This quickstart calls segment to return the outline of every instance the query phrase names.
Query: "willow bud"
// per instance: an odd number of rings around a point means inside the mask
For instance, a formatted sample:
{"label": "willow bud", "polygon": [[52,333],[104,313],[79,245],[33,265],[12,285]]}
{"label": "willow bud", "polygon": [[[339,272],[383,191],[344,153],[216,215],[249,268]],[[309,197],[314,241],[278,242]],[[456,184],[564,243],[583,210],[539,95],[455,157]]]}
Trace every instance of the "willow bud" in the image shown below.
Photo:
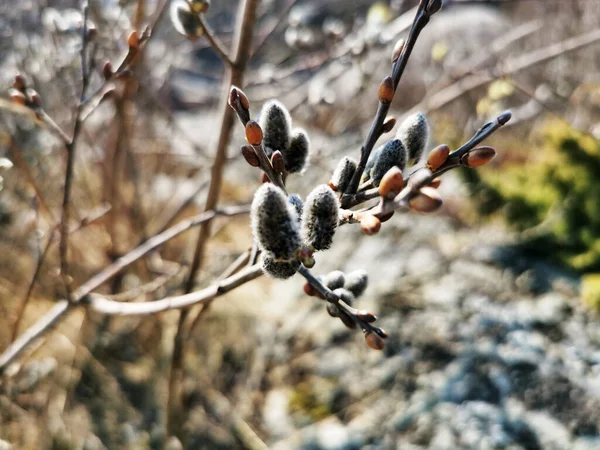
{"label": "willow bud", "polygon": [[392,116],[387,118],[386,119],[382,125],[381,132],[383,134],[390,132],[394,127],[396,125],[397,119]]}
{"label": "willow bud", "polygon": [[346,274],[344,288],[352,292],[355,297],[360,297],[364,292],[368,284],[368,275],[366,271],[362,269],[360,269]]}
{"label": "willow bud", "polygon": [[260,145],[263,140],[263,131],[260,125],[255,121],[252,120],[247,123],[245,128],[246,138],[248,142],[252,145]]}
{"label": "willow bud", "polygon": [[427,162],[427,166],[430,170],[435,171],[444,164],[447,160],[450,152],[450,148],[446,145],[443,144],[438,146],[431,151],[428,156]]}
{"label": "willow bud", "polygon": [[264,133],[264,145],[274,151],[279,150],[283,152],[289,147],[291,139],[291,118],[289,113],[283,104],[276,100],[271,100],[264,104],[261,111],[259,121]]}
{"label": "willow bud", "polygon": [[345,283],[345,277],[343,271],[336,270],[329,273],[324,277],[322,281],[325,286],[332,290],[343,288]]}
{"label": "willow bud", "polygon": [[361,230],[366,234],[370,236],[376,234],[380,231],[381,225],[381,221],[375,216],[371,214],[362,214],[360,221]]}
{"label": "willow bud", "polygon": [[398,59],[403,49],[405,44],[405,40],[403,39],[399,39],[396,43],[393,50],[391,60],[392,63],[395,63]]}
{"label": "willow bud", "polygon": [[333,293],[341,300],[349,306],[352,306],[356,299],[354,295],[348,290],[344,288],[338,288],[333,290]]}
{"label": "willow bud", "polygon": [[378,92],[379,101],[384,104],[389,104],[393,100],[394,94],[394,83],[392,78],[388,76],[382,81],[379,87]]}
{"label": "willow bud", "polygon": [[288,147],[281,150],[285,164],[285,169],[290,173],[301,173],[307,167],[309,159],[310,147],[310,142],[307,133],[301,129],[293,130],[291,139]]}
{"label": "willow bud", "polygon": [[430,187],[424,187],[420,189],[419,193],[408,202],[411,208],[419,212],[427,213],[432,212],[436,210],[441,206],[443,202],[441,197],[439,193],[434,188]]}
{"label": "willow bud", "polygon": [[262,267],[263,271],[270,276],[274,278],[282,279],[286,279],[292,277],[296,273],[300,266],[300,261],[276,261],[273,256],[268,253],[263,253],[261,257]]}
{"label": "willow bud", "polygon": [[367,331],[365,334],[365,340],[368,346],[373,349],[377,350],[381,350],[384,348],[385,344],[384,340],[379,336],[375,333],[371,331]]}
{"label": "willow bud", "polygon": [[254,149],[251,145],[244,145],[241,147],[241,151],[242,155],[248,164],[253,167],[259,167],[260,165],[260,161]]}
{"label": "willow bud", "polygon": [[272,153],[271,158],[271,163],[274,170],[278,173],[283,173],[285,170],[285,165],[282,153],[278,150]]}
{"label": "willow bud", "polygon": [[289,260],[294,259],[297,249],[302,245],[296,209],[288,202],[287,197],[281,189],[270,183],[265,183],[256,191],[251,209],[251,223],[254,237],[263,251],[271,253],[275,259]]}
{"label": "willow bud", "polygon": [[335,191],[344,192],[351,180],[356,170],[357,166],[356,160],[350,157],[345,156],[341,159],[336,168],[332,176],[331,183],[330,185]]}
{"label": "willow bud", "polygon": [[389,170],[385,174],[380,183],[378,192],[380,196],[385,197],[389,195],[395,196],[397,194],[403,189],[404,185],[404,181],[403,177],[402,172],[396,165]]}
{"label": "willow bud", "polygon": [[338,224],[339,202],[335,194],[328,185],[319,185],[310,193],[306,200],[302,220],[302,232],[304,239],[306,245],[313,248],[318,251],[327,249],[331,246],[333,237]]}
{"label": "willow bud", "polygon": [[134,31],[131,31],[128,37],[127,43],[130,48],[138,49],[140,44],[140,40],[138,32],[136,30],[132,30]]}
{"label": "willow bud", "polygon": [[492,159],[495,157],[496,153],[495,149],[491,147],[487,146],[482,146],[474,149],[462,157],[462,161],[464,165],[471,168],[478,167],[488,163]]}
{"label": "willow bud", "polygon": [[395,166],[398,166],[402,171],[406,167],[407,157],[407,152],[405,147],[400,139],[392,139],[383,146],[373,167],[371,176],[376,186],[379,186],[381,180],[388,171]]}
{"label": "willow bud", "polygon": [[204,29],[198,15],[192,11],[187,1],[183,0],[172,0],[170,8],[170,18],[175,30],[189,39],[193,41],[204,34]]}
{"label": "willow bud", "polygon": [[416,113],[406,118],[400,125],[396,134],[396,137],[402,141],[408,152],[408,160],[415,163],[419,161],[424,151],[428,144],[429,138],[429,126],[426,117],[421,113]]}

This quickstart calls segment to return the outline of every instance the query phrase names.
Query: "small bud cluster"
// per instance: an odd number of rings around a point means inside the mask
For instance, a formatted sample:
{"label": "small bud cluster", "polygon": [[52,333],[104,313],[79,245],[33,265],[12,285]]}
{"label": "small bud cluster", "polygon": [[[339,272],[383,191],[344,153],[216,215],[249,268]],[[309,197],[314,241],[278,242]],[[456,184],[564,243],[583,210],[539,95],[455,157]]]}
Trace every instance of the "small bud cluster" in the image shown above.
{"label": "small bud cluster", "polygon": [[290,114],[283,104],[275,100],[271,100],[264,105],[261,111],[259,122],[264,134],[262,141],[266,152],[269,157],[275,152],[279,151],[283,158],[285,169],[288,173],[297,173],[302,172],[306,168],[309,158],[310,141],[306,132],[301,129],[292,129],[292,122]]}
{"label": "small bud cluster", "polygon": [[[382,329],[372,325],[377,319],[376,315],[368,311],[355,309],[353,306],[358,298],[364,293],[368,284],[368,276],[366,270],[358,270],[345,274],[339,270],[335,270],[318,279],[326,289],[330,290],[333,296],[336,301],[329,300],[326,308],[327,312],[331,317],[339,318],[346,327],[353,329],[359,327],[364,331],[366,343],[372,348],[379,350],[384,349],[384,340],[388,334]],[[320,297],[326,299],[313,285],[308,282],[304,285],[304,290],[307,295]]]}
{"label": "small bud cluster", "polygon": [[25,78],[20,74],[15,76],[13,87],[9,89],[9,96],[12,102],[36,110],[42,106],[42,99],[38,92],[33,89],[28,87]]}

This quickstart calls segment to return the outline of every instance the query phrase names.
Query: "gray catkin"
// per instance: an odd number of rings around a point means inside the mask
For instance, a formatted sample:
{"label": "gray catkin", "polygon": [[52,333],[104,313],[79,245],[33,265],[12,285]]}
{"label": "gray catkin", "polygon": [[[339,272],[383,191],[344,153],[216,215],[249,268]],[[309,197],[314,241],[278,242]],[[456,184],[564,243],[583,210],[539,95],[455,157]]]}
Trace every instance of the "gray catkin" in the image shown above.
{"label": "gray catkin", "polygon": [[288,202],[288,198],[281,189],[270,183],[265,183],[256,191],[251,208],[251,221],[253,234],[262,251],[271,253],[275,259],[294,259],[296,250],[302,245],[300,234],[299,222],[295,207]]}
{"label": "gray catkin", "polygon": [[323,282],[328,288],[332,290],[344,287],[345,281],[345,277],[343,271],[336,270],[329,273],[323,278]]}
{"label": "gray catkin", "polygon": [[259,123],[263,131],[263,145],[273,151],[279,150],[283,153],[290,145],[291,135],[291,118],[289,113],[283,104],[276,100],[271,100],[263,105],[260,115]]}
{"label": "gray catkin", "polygon": [[339,202],[336,195],[328,185],[319,185],[310,193],[306,200],[303,213],[302,224],[302,234],[306,245],[310,246],[316,250],[326,250],[331,246],[333,237],[338,224]]}
{"label": "gray catkin", "polygon": [[304,171],[308,165],[310,150],[310,142],[307,133],[301,129],[294,129],[291,137],[289,146],[282,151],[284,161],[286,170],[290,173],[300,173]]}
{"label": "gray catkin", "polygon": [[348,290],[353,293],[355,297],[359,297],[363,294],[366,289],[368,282],[368,275],[366,271],[361,269],[348,273],[345,278],[344,288]]}
{"label": "gray catkin", "polygon": [[402,171],[406,167],[407,157],[407,152],[402,142],[398,139],[392,139],[382,146],[378,157],[372,170],[372,177],[376,187],[388,170],[397,165]]}
{"label": "gray catkin", "polygon": [[404,120],[400,125],[395,136],[402,141],[408,152],[408,160],[417,163],[421,158],[428,144],[430,132],[428,122],[424,114],[420,113],[415,113]]}
{"label": "gray catkin", "polygon": [[356,160],[350,157],[344,156],[339,162],[332,176],[331,180],[333,184],[339,192],[344,192],[351,180],[356,170],[357,166]]}
{"label": "gray catkin", "polygon": [[271,254],[267,253],[263,253],[261,257],[262,259],[262,268],[265,273],[273,278],[284,279],[290,278],[292,276],[296,273],[300,266],[300,262],[296,260],[290,261],[276,261]]}
{"label": "gray catkin", "polygon": [[383,147],[384,146],[381,146],[371,151],[370,155],[365,166],[365,169],[363,175],[363,181],[365,181],[371,178],[373,168],[378,159],[380,154]]}

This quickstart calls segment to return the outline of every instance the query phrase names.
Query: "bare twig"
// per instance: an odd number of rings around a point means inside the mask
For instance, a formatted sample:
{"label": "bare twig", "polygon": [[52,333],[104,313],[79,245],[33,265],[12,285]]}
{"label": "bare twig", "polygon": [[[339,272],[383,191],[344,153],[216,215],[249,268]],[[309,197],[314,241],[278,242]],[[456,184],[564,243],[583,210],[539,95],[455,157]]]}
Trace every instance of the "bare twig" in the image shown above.
{"label": "bare twig", "polygon": [[81,299],[122,271],[122,270],[152,251],[184,232],[218,216],[233,216],[249,213],[249,205],[228,207],[217,211],[208,211],[180,222],[176,225],[154,236],[136,248],[114,262],[95,275],[73,292],[71,303],[66,300],[58,301],[54,307],[13,342],[0,356],[0,373],[2,373],[11,362],[37,338],[50,330],[73,307],[79,304]]}
{"label": "bare twig", "polygon": [[160,300],[149,302],[127,303],[111,300],[98,294],[92,294],[86,297],[81,303],[88,305],[97,312],[108,315],[148,315],[175,309],[188,308],[194,305],[208,302],[217,297],[229,292],[234,289],[256,278],[260,277],[263,273],[260,264],[245,268],[240,272],[226,279],[201,290],[179,296],[167,297]]}
{"label": "bare twig", "polygon": [[510,59],[493,70],[484,69],[460,79],[451,85],[429,96],[411,110],[408,114],[417,110],[425,112],[436,110],[448,104],[469,92],[502,77],[510,76],[539,64],[544,63],[552,59],[596,43],[600,41],[600,28],[545,47],[524,54],[519,57]]}
{"label": "bare twig", "polygon": [[[365,143],[361,149],[361,154],[358,166],[342,198],[342,205],[345,205],[344,197],[355,194],[358,188],[361,178],[374,145],[381,135],[381,128],[385,120],[391,104],[391,100],[388,102],[379,101],[377,112],[369,130]],[[421,32],[429,21],[430,15],[427,5],[427,1],[422,0],[419,4],[413,23],[409,31],[409,34],[400,54],[393,66],[392,75],[394,94],[397,88],[415,44]]]}

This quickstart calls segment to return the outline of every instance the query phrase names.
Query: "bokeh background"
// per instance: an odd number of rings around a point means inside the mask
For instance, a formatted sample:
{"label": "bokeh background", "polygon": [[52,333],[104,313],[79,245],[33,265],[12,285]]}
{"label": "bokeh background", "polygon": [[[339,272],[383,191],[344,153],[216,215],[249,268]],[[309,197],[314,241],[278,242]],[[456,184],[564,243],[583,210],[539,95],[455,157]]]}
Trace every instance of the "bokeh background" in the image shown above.
{"label": "bokeh background", "polygon": [[[444,176],[440,189],[445,205],[435,215],[396,214],[375,237],[366,237],[355,225],[340,228],[330,251],[317,255],[316,273],[366,268],[371,281],[358,306],[375,312],[390,335],[381,353],[367,348],[361,335],[328,316],[323,303],[303,294],[300,276],[284,282],[260,278],[218,299],[194,326],[186,344],[182,419],[177,439],[165,432],[167,385],[178,312],[131,318],[106,317],[78,309],[2,373],[0,380],[0,449],[177,449],[600,449],[600,317],[600,239],[600,2],[593,0],[447,1],[420,37],[391,109],[398,118],[420,110],[430,119],[432,147],[443,142],[455,149],[490,118],[508,108],[514,119],[489,140],[499,155],[482,170],[460,169]],[[165,13],[118,100],[104,102],[86,119],[78,142],[72,206],[71,273],[75,287],[158,231],[201,211],[206,196],[217,133],[224,67],[205,39],[190,41],[176,32]],[[377,84],[389,73],[391,50],[413,20],[415,0],[264,1],[260,3],[252,54],[243,85],[255,115],[264,101],[275,97],[290,109],[295,124],[307,129],[312,141],[311,167],[302,177],[289,177],[289,190],[305,196],[313,185],[327,182],[340,157],[358,153],[376,109]],[[60,217],[66,155],[63,143],[34,115],[11,104],[3,93],[0,110],[0,351],[63,297],[55,230]],[[20,72],[41,96],[45,111],[70,135],[81,88],[81,4],[70,0],[0,0],[0,85],[5,93]],[[192,229],[124,271],[97,291],[127,301],[150,301],[179,293],[193,254],[196,232]],[[151,21],[158,2],[152,0],[94,0],[89,3],[89,19],[96,27],[90,90],[100,87],[104,60],[118,61],[127,49],[127,34]],[[197,287],[206,286],[252,244],[247,216],[217,219]],[[221,204],[248,204],[259,182],[257,173],[238,154],[244,132],[237,123],[231,139]],[[222,41],[230,43],[238,1],[214,1],[205,17]]]}

